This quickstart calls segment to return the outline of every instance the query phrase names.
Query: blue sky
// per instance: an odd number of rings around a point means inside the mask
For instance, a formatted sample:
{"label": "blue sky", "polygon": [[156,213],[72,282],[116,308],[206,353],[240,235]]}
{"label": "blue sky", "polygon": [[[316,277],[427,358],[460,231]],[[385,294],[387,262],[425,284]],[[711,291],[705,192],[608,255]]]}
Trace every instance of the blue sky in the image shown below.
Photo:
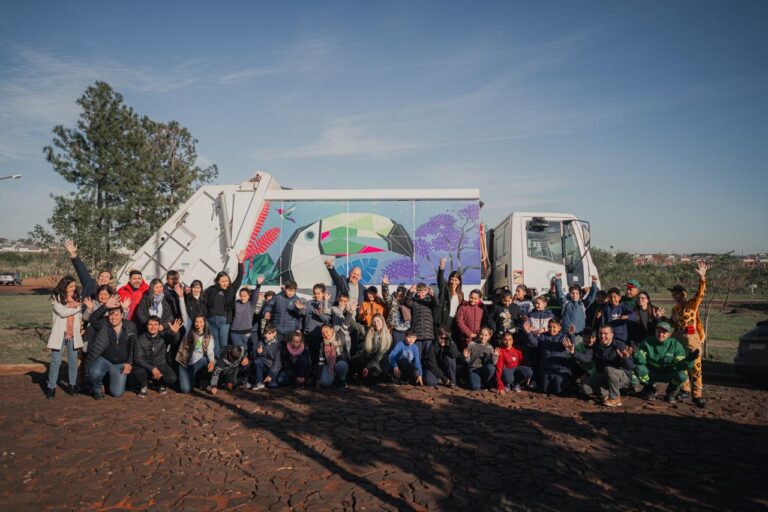
{"label": "blue sky", "polygon": [[221,183],[239,183],[259,169],[271,172],[283,185],[295,188],[478,187],[485,205],[483,219],[493,226],[507,211],[567,211],[592,222],[595,245],[633,251],[768,251],[768,183],[766,125],[768,106],[768,2],[347,2],[257,2],[26,2],[7,4],[0,13],[0,176],[21,172],[24,179],[0,182],[0,236],[17,238],[48,217],[52,206],[49,194],[67,191],[67,185],[45,162],[41,148],[50,143],[54,124],[73,125],[79,112],[75,101],[93,80],[106,80],[139,112],[158,120],[178,120],[198,138],[201,162],[218,164]]}

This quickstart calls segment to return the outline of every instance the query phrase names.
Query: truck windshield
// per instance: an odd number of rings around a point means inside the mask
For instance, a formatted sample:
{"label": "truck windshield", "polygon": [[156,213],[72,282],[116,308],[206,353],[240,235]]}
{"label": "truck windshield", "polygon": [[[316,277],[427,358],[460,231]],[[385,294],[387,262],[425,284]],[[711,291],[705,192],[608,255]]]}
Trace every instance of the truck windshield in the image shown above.
{"label": "truck windshield", "polygon": [[555,262],[562,263],[563,259],[563,247],[561,235],[561,223],[557,222],[549,221],[548,226],[543,229],[539,227],[532,230],[530,221],[526,224],[527,236],[527,242],[528,256]]}

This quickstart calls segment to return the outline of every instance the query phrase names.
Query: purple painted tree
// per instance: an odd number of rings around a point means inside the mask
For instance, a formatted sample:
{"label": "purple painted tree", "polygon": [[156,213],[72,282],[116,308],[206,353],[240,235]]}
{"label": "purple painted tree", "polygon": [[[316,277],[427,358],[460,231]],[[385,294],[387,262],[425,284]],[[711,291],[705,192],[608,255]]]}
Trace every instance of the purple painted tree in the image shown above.
{"label": "purple painted tree", "polygon": [[392,261],[384,268],[383,273],[393,282],[410,282],[415,279],[418,271],[417,266],[411,259],[404,258]]}
{"label": "purple painted tree", "polygon": [[417,256],[426,260],[437,273],[438,261],[433,261],[433,257],[446,256],[448,260],[447,268],[451,271],[456,270],[463,273],[470,269],[480,267],[475,265],[464,266],[461,259],[463,251],[467,249],[479,250],[480,246],[479,231],[479,204],[472,203],[452,214],[447,213],[434,215],[416,229],[416,234],[415,248]]}

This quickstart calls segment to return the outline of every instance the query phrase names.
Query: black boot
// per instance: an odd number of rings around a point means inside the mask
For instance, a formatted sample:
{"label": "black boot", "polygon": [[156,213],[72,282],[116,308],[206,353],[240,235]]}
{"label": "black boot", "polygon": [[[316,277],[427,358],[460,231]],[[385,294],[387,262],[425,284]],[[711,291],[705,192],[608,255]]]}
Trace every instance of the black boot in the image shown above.
{"label": "black boot", "polygon": [[56,390],[55,388],[48,388],[46,387],[45,391],[45,395],[46,399],[51,399],[55,398],[55,394]]}
{"label": "black boot", "polygon": [[695,397],[692,399],[692,403],[699,408],[703,409],[706,405],[706,401],[701,397]]}
{"label": "black boot", "polygon": [[79,393],[79,389],[78,385],[72,385],[70,384],[67,389],[67,393],[70,395],[75,395]]}

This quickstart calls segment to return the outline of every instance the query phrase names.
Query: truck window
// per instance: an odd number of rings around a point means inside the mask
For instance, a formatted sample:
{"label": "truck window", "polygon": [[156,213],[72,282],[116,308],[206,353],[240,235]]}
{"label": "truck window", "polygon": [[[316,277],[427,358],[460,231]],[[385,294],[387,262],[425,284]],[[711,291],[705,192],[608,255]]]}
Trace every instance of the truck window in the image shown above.
{"label": "truck window", "polygon": [[562,263],[563,257],[561,234],[561,223],[550,221],[548,226],[542,230],[531,230],[531,225],[530,221],[526,224],[528,256],[555,262]]}

